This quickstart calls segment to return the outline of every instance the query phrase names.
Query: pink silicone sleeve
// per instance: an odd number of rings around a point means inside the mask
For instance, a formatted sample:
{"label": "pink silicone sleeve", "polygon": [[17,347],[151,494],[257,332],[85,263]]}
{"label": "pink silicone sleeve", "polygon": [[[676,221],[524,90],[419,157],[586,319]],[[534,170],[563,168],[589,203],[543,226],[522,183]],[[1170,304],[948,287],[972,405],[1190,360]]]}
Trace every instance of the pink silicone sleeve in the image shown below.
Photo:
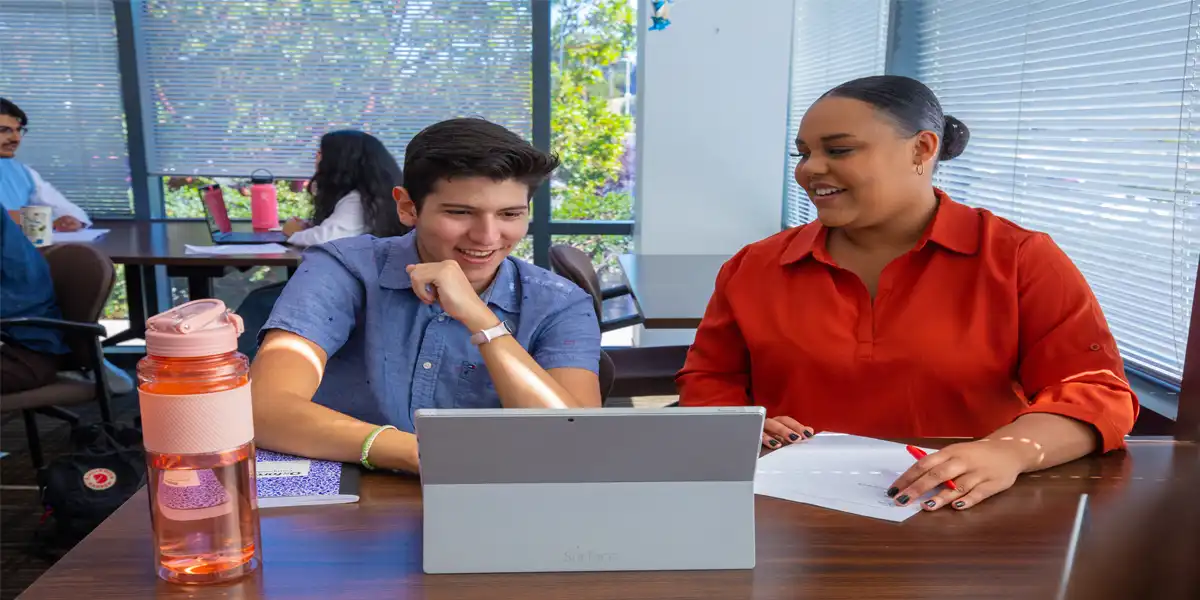
{"label": "pink silicone sleeve", "polygon": [[146,450],[164,454],[195,454],[216,453],[233,449],[253,440],[254,434],[250,384],[246,384],[237,388],[215,393],[191,395],[162,395],[139,391],[140,408],[143,424],[143,443]]}

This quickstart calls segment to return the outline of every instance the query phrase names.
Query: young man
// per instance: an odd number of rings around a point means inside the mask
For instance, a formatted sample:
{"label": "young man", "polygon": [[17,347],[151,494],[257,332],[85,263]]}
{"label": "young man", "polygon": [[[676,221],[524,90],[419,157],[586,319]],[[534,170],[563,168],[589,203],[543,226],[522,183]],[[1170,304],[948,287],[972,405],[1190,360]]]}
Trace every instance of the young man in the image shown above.
{"label": "young man", "polygon": [[34,170],[16,159],[15,154],[27,129],[28,123],[27,115],[12,102],[0,97],[0,200],[5,210],[16,211],[28,205],[44,205],[52,208],[53,225],[56,231],[75,231],[91,225],[91,221],[85,211],[69,201],[56,189],[48,183]]}
{"label": "young man", "polygon": [[508,255],[527,234],[530,198],[559,163],[501,126],[479,119],[455,119],[431,126],[412,139],[406,151],[402,186],[393,191],[402,222],[415,230],[399,238],[363,236],[338,240],[308,250],[259,335],[262,341],[252,368],[255,433],[261,447],[316,458],[358,463],[365,453],[365,466],[416,472],[419,465],[412,413],[422,407],[595,407],[600,405],[598,378],[600,332],[590,296],[566,280]]}

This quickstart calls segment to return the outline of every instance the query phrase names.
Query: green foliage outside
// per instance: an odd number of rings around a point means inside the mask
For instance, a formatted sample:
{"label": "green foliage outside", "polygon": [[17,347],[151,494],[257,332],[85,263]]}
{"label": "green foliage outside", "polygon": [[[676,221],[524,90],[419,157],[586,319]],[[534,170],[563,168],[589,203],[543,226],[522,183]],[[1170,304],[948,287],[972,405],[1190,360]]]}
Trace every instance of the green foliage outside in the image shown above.
{"label": "green foliage outside", "polygon": [[[611,91],[618,80],[623,88],[625,73],[619,62],[634,50],[636,42],[636,13],[628,0],[556,0],[552,31],[554,63],[552,69],[552,149],[559,154],[563,164],[551,183],[552,218],[558,220],[623,220],[632,218],[633,117],[626,111],[611,109],[610,102],[622,95]],[[215,181],[207,177],[172,177],[162,180],[167,218],[204,218],[205,214],[196,189]],[[602,274],[617,269],[617,258],[631,249],[631,236],[574,235],[553,237],[552,243],[569,244],[588,252]],[[214,293],[234,308],[252,288],[283,278],[283,270],[263,268],[242,272],[229,269],[229,274],[214,282]],[[301,182],[276,181],[280,218],[311,215],[311,205]],[[230,218],[247,220],[250,216],[248,180],[221,179]],[[126,319],[126,293],[121,272],[104,316],[110,319]],[[525,259],[532,259],[531,243],[528,237],[513,253]],[[183,282],[174,282],[173,299],[176,304],[187,300]]]}

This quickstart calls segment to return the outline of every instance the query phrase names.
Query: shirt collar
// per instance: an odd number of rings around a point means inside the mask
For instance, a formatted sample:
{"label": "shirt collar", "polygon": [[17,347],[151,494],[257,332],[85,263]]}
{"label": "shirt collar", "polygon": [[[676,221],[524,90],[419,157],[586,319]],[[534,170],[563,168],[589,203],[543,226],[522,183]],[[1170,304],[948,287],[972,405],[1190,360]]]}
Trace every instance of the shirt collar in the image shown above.
{"label": "shirt collar", "polygon": [[[978,251],[980,240],[980,218],[975,210],[952,200],[947,194],[938,188],[934,188],[939,204],[932,223],[913,250],[920,250],[930,241],[946,249],[960,254],[971,255]],[[826,253],[826,241],[829,230],[817,221],[809,226],[801,227],[781,255],[781,265],[787,265],[799,262],[810,256],[823,262],[833,263]]]}
{"label": "shirt collar", "polygon": [[[407,266],[421,262],[416,247],[415,229],[405,235],[388,239],[388,246],[379,279],[379,286],[397,290],[412,289],[412,282],[407,270]],[[497,274],[492,283],[481,295],[485,302],[511,313],[519,312],[517,281],[520,277],[514,259],[506,258],[501,265]]]}

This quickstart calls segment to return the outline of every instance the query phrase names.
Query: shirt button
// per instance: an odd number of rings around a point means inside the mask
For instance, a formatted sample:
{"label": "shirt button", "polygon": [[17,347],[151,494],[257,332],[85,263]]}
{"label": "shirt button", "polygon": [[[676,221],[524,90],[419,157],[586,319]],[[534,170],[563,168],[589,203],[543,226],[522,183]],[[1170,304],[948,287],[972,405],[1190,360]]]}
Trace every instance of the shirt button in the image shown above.
{"label": "shirt button", "polygon": [[422,366],[423,368],[427,370],[431,368],[432,367],[432,363],[430,362],[424,362]]}
{"label": "shirt button", "polygon": [[1101,347],[1097,344],[1091,344],[1089,348],[1092,351],[1099,351]]}
{"label": "shirt button", "polygon": [[437,317],[437,321],[440,322],[444,322],[446,318],[445,315],[440,315]]}

